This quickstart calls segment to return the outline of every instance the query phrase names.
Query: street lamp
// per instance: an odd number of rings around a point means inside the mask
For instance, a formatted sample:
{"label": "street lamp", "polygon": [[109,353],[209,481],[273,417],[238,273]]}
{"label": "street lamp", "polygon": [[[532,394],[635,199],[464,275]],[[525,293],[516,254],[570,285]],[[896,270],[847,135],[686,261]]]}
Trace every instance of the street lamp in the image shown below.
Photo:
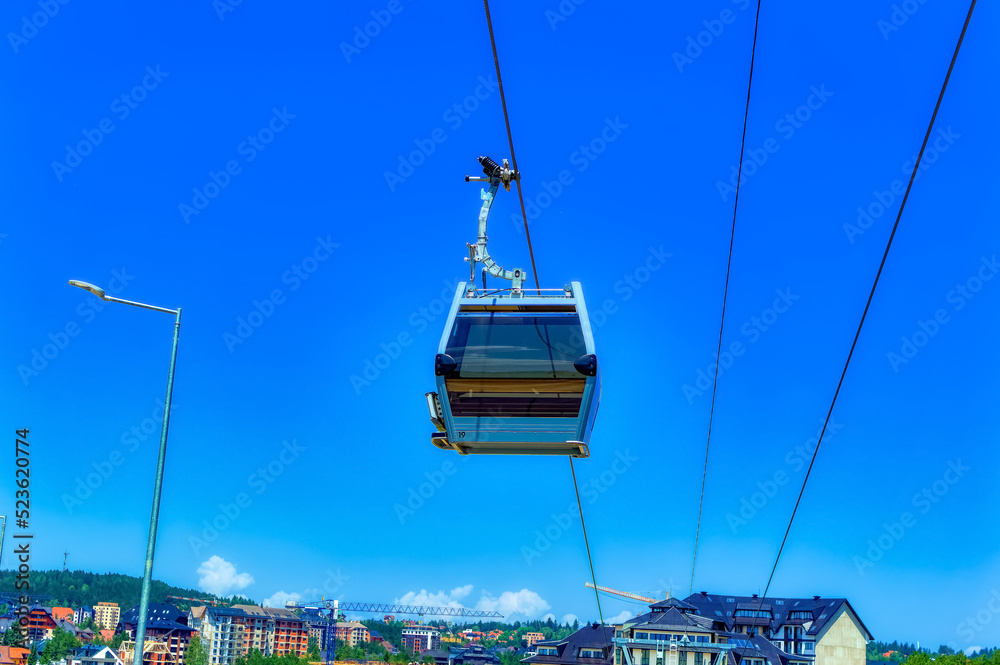
{"label": "street lamp", "polygon": [[69,284],[88,291],[106,302],[116,302],[175,315],[174,333],[170,361],[158,458],[144,570],[133,661],[133,665],[142,665],[155,546],[162,485],[175,365],[181,316],[181,309],[168,309],[108,296],[103,289],[88,283],[70,279]]}

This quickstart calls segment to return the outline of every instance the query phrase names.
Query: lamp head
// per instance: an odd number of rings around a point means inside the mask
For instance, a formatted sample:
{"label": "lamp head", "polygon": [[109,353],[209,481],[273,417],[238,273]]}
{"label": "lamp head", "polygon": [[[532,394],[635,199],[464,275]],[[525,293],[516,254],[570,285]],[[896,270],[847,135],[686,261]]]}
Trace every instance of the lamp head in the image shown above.
{"label": "lamp head", "polygon": [[69,280],[69,284],[83,289],[106,301],[107,297],[104,290],[96,286],[89,283],[77,280]]}

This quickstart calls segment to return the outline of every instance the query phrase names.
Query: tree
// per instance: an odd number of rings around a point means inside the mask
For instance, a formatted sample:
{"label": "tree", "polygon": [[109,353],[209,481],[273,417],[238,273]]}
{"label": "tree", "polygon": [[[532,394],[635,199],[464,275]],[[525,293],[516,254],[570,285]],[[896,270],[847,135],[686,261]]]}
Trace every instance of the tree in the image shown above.
{"label": "tree", "polygon": [[194,634],[191,638],[186,652],[185,661],[187,665],[208,665],[208,654],[204,647],[198,634]]}
{"label": "tree", "polygon": [[307,643],[307,652],[310,658],[314,660],[319,660],[320,657],[320,653],[318,641],[315,636],[309,636]]}
{"label": "tree", "polygon": [[0,639],[0,644],[7,646],[22,646],[26,641],[26,635],[21,632],[19,624],[15,620],[14,623],[5,631]]}
{"label": "tree", "polygon": [[74,649],[82,645],[77,638],[59,626],[53,630],[52,638],[46,643],[45,648],[41,655],[40,659],[42,663],[50,663],[63,659]]}

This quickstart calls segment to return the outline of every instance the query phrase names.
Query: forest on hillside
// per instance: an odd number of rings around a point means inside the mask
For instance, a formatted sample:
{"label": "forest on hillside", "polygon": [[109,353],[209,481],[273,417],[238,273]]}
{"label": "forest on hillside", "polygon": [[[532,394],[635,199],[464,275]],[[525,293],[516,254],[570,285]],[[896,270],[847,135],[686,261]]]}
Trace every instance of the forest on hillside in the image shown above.
{"label": "forest on hillside", "polygon": [[[83,571],[44,570],[30,572],[30,594],[48,598],[40,601],[43,605],[72,607],[93,606],[100,602],[117,602],[123,612],[138,604],[141,592],[141,578],[117,573],[100,574]],[[163,603],[168,595],[218,600],[223,604],[244,603],[253,604],[251,600],[241,597],[221,598],[198,590],[173,586],[154,579],[151,585],[150,602]],[[11,570],[0,570],[0,589],[14,591],[18,572]],[[191,604],[171,601],[180,607],[187,608]]]}

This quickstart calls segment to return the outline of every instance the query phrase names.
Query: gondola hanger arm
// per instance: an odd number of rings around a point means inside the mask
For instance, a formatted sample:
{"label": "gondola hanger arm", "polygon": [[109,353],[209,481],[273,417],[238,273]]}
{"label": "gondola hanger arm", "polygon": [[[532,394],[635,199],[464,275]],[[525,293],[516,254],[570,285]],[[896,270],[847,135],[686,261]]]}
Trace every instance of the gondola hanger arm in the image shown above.
{"label": "gondola hanger arm", "polygon": [[481,191],[482,204],[478,222],[478,235],[476,244],[467,244],[470,256],[465,259],[470,262],[470,290],[474,289],[477,263],[483,264],[483,272],[492,276],[511,281],[512,297],[519,297],[523,293],[522,284],[526,276],[525,271],[519,268],[505,270],[493,260],[487,249],[487,221],[494,198],[501,184],[509,191],[511,183],[520,179],[520,173],[510,169],[508,160],[504,159],[502,166],[486,156],[480,156],[479,161],[482,165],[485,176],[466,176],[466,182],[486,182],[490,184],[489,189]]}

